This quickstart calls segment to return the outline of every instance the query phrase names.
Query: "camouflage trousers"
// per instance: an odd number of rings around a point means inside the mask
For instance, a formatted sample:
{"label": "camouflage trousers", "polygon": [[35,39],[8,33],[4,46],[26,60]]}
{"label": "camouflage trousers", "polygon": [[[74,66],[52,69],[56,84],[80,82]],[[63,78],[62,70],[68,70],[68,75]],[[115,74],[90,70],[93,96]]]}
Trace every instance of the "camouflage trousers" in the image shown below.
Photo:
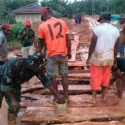
{"label": "camouflage trousers", "polygon": [[[16,120],[17,114],[19,111],[19,109],[16,110],[16,112],[14,112],[13,107],[12,107],[10,99],[6,96],[5,95],[4,93],[0,91],[0,107],[1,109],[3,97],[5,96],[5,99],[8,105],[8,125],[17,125]],[[12,92],[14,95],[17,101],[20,103],[21,99],[21,95],[20,90],[17,90],[13,89]]]}

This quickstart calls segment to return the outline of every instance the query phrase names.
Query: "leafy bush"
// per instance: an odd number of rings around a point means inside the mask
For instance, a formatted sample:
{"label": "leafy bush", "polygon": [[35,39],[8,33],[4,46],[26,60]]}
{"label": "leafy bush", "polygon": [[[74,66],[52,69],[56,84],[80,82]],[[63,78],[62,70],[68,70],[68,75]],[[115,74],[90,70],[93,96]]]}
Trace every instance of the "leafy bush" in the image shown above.
{"label": "leafy bush", "polygon": [[9,35],[7,36],[8,42],[8,47],[9,49],[14,48],[19,48],[20,46],[20,42],[17,38],[19,30],[23,27],[23,24],[22,23],[18,23],[16,24],[12,24],[11,26],[12,30],[11,30]]}
{"label": "leafy bush", "polygon": [[12,30],[11,30],[9,35],[8,38],[8,42],[15,38],[17,38],[19,31],[23,26],[23,24],[22,23],[18,23],[16,24],[12,24],[11,26]]}

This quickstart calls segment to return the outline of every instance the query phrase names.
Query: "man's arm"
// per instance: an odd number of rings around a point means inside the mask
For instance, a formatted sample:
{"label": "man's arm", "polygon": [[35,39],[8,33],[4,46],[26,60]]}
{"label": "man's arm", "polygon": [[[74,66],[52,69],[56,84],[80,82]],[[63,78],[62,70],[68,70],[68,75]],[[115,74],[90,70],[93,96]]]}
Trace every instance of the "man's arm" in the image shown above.
{"label": "man's arm", "polygon": [[87,58],[86,64],[89,65],[91,57],[95,49],[96,44],[97,40],[97,37],[93,31],[93,37],[92,35],[91,43],[89,47],[88,60]]}
{"label": "man's arm", "polygon": [[5,56],[1,51],[0,49],[0,56],[3,58],[5,58]]}
{"label": "man's arm", "polygon": [[3,54],[1,50],[0,51],[0,55],[2,58],[4,63],[8,62],[8,58]]}
{"label": "man's arm", "polygon": [[37,38],[33,37],[33,43],[37,49],[37,44],[36,39]]}
{"label": "man's arm", "polygon": [[19,110],[20,105],[18,101],[17,101],[15,97],[11,91],[6,91],[4,92],[7,97],[9,97],[10,100],[13,108],[15,112],[18,108]]}
{"label": "man's arm", "polygon": [[51,80],[45,75],[43,71],[39,71],[36,73],[35,74],[39,80],[40,80],[44,87],[49,89],[58,100],[63,101],[64,100],[64,96],[58,93],[52,84]]}
{"label": "man's arm", "polygon": [[116,58],[118,53],[118,49],[119,37],[116,41],[114,48],[114,62],[116,62]]}
{"label": "man's arm", "polygon": [[68,59],[72,58],[71,57],[71,43],[70,39],[69,34],[66,34],[66,43],[68,51]]}
{"label": "man's arm", "polygon": [[29,31],[25,29],[22,33],[22,31],[19,32],[17,39],[20,40],[27,36],[27,35]]}
{"label": "man's arm", "polygon": [[38,40],[37,47],[36,51],[41,53],[44,45],[45,45],[45,42],[44,41],[46,40],[42,39],[39,38]]}

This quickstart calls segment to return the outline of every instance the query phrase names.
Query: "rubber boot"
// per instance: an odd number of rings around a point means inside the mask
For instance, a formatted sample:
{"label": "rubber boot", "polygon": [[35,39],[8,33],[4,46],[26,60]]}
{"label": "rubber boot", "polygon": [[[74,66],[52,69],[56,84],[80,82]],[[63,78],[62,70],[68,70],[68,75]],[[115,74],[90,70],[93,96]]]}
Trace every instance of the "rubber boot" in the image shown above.
{"label": "rubber boot", "polygon": [[102,86],[102,102],[106,102],[107,100],[106,94],[107,90],[107,87]]}
{"label": "rubber boot", "polygon": [[8,125],[18,125],[16,119],[15,114],[13,113],[9,113],[8,111]]}
{"label": "rubber boot", "polygon": [[96,104],[96,97],[97,93],[96,90],[92,90],[92,99],[86,100],[87,103]]}

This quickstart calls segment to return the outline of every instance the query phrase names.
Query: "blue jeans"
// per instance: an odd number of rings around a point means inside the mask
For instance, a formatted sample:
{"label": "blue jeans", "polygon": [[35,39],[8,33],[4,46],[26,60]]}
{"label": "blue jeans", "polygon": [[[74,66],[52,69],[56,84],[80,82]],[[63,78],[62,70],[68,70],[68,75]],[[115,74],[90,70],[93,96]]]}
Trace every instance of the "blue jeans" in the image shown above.
{"label": "blue jeans", "polygon": [[118,47],[118,51],[121,53],[119,54],[124,54],[124,44],[120,44],[119,42]]}

